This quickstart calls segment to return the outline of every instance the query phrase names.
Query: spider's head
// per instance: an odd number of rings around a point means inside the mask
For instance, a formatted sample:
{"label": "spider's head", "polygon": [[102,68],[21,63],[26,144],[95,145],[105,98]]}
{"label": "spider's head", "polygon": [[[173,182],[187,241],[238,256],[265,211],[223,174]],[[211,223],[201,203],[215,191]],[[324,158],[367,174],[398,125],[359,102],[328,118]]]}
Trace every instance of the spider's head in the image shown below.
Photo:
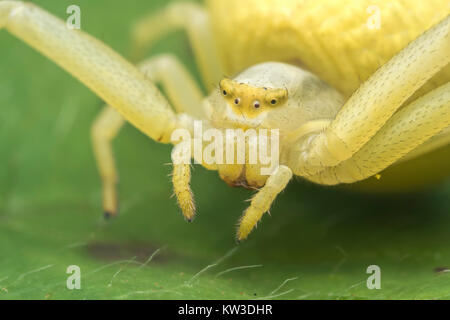
{"label": "spider's head", "polygon": [[263,117],[270,111],[282,105],[288,99],[288,93],[287,89],[281,88],[258,87],[226,78],[220,81],[219,89],[228,106],[230,120],[235,120],[238,122],[242,120],[256,123]]}
{"label": "spider's head", "polygon": [[205,110],[212,123],[219,128],[267,128],[288,131],[297,129],[302,123],[315,119],[332,118],[341,105],[340,95],[334,90],[314,75],[295,66],[277,62],[266,62],[250,67],[232,79],[226,78],[221,80],[217,89],[208,98],[205,105]]}
{"label": "spider's head", "polygon": [[260,66],[256,74],[251,74],[255,68],[251,68],[233,79],[225,78],[220,81],[217,91],[210,96],[210,102],[213,107],[211,111],[210,118],[217,126],[222,127],[254,128],[262,125],[267,117],[274,111],[278,110],[284,106],[288,100],[288,89],[282,85],[273,82],[262,76]]}

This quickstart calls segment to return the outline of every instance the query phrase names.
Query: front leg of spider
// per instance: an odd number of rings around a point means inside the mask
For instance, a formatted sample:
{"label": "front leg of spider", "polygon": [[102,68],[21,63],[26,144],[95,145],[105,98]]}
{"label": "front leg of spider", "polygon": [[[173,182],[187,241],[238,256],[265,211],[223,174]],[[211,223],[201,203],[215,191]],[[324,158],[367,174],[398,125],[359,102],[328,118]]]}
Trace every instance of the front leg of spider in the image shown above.
{"label": "front leg of spider", "polygon": [[266,183],[255,195],[251,200],[250,205],[244,213],[239,223],[237,234],[237,241],[239,242],[245,239],[256,225],[264,213],[268,211],[278,194],[283,191],[292,177],[292,172],[287,166],[282,165],[275,169],[275,170],[268,179]]}
{"label": "front leg of spider", "polygon": [[181,210],[183,215],[188,222],[191,222],[194,218],[196,209],[192,191],[190,187],[191,174],[190,163],[190,159],[191,155],[189,146],[185,142],[181,142],[174,147],[171,154],[173,166],[172,178],[172,182],[174,190],[174,195],[176,196],[178,204]]}

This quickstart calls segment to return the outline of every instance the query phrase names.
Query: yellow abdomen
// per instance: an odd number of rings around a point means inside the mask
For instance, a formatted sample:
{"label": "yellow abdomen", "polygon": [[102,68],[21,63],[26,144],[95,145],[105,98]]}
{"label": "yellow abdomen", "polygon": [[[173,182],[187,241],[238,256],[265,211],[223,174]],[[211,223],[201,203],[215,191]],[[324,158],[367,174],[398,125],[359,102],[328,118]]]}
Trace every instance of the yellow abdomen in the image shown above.
{"label": "yellow abdomen", "polygon": [[[427,29],[450,14],[450,0],[386,0],[382,1],[366,0],[208,0],[221,55],[227,72],[233,74],[257,63],[271,60],[298,63],[314,73],[348,96],[381,65]],[[450,80],[450,65],[431,81],[442,83]]]}

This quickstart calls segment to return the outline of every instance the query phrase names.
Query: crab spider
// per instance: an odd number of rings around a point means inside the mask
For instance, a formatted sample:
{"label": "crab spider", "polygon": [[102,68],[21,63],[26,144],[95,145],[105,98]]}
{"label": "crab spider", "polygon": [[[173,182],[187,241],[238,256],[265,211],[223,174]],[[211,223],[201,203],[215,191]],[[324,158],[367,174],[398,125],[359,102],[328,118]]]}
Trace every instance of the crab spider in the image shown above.
{"label": "crab spider", "polygon": [[[229,128],[259,128],[280,129],[280,163],[268,177],[260,174],[260,164],[201,164],[209,169],[218,171],[221,178],[231,185],[241,185],[259,189],[241,219],[237,234],[237,240],[245,239],[294,175],[325,185],[356,182],[367,178],[400,160],[413,157],[446,144],[450,141],[450,83],[446,83],[400,109],[403,103],[430,78],[450,62],[450,17],[446,18],[416,39],[375,72],[347,101],[335,90],[314,75],[296,66],[278,62],[265,62],[251,67],[232,78],[222,79],[221,64],[209,23],[207,12],[198,6],[184,3],[175,5],[137,26],[135,32],[138,50],[175,27],[186,27],[205,84],[210,90],[210,96],[204,97],[194,80],[173,56],[167,55],[152,58],[135,67],[107,46],[81,31],[67,29],[65,23],[34,5],[17,1],[0,1],[0,26],[48,57],[90,88],[110,106],[104,109],[94,124],[92,132],[95,152],[103,183],[103,203],[106,213],[115,214],[117,210],[116,190],[117,176],[110,144],[125,120],[156,141],[170,144],[173,131],[182,127],[192,133],[194,120],[201,120],[206,127],[222,130]],[[190,221],[194,217],[195,208],[190,187],[190,165],[183,163],[174,164],[172,181],[179,204],[185,217]],[[171,103],[156,89],[155,83],[161,83]],[[173,154],[183,152],[178,143],[174,148]],[[142,28],[149,23],[153,25],[151,29]]]}

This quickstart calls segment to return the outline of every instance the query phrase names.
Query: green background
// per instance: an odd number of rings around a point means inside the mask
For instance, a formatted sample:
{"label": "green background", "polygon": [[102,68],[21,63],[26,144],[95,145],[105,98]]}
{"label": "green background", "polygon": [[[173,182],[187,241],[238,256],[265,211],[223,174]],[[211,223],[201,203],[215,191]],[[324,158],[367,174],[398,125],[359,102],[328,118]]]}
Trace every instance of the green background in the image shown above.
{"label": "green background", "polygon": [[[416,194],[383,196],[367,195],[343,189],[314,186],[299,179],[292,182],[260,224],[247,241],[237,246],[234,241],[236,223],[253,192],[227,186],[217,175],[196,165],[192,183],[198,207],[198,217],[191,225],[184,221],[171,194],[170,171],[170,146],[155,143],[127,124],[114,144],[120,176],[120,217],[106,222],[102,216],[100,183],[90,145],[90,125],[103,105],[100,99],[57,66],[2,30],[0,37],[0,299],[75,299],[129,298],[134,299],[390,299],[397,298],[450,299],[450,273],[437,271],[450,266],[450,181]],[[125,56],[129,55],[129,30],[132,22],[146,13],[164,6],[168,1],[44,0],[33,1],[63,19],[68,5],[78,4],[82,11],[82,29],[100,39]],[[149,54],[172,52],[197,76],[192,54],[184,33],[179,32],[160,42]],[[78,265],[81,269],[81,290],[67,290],[66,285],[68,265]],[[381,267],[381,290],[368,290],[366,268],[375,264]]]}

